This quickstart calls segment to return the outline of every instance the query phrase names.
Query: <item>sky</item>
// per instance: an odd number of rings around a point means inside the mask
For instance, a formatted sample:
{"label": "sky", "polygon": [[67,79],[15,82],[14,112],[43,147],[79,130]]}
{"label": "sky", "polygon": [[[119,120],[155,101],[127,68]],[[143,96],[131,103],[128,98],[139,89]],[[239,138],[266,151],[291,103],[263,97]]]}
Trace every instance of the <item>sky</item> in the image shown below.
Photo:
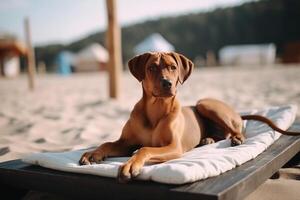
{"label": "sky", "polygon": [[[105,0],[0,0],[0,33],[10,33],[17,36],[20,40],[24,39],[23,21],[27,16],[30,20],[33,44],[36,46],[55,43],[67,44],[89,35],[98,31],[102,31],[106,29],[106,7]],[[152,19],[157,19],[161,17],[188,14],[188,13],[203,12],[212,10],[218,7],[225,7],[238,5],[251,0],[162,0],[116,0],[117,4],[117,14],[119,22],[122,26],[133,24]]]}

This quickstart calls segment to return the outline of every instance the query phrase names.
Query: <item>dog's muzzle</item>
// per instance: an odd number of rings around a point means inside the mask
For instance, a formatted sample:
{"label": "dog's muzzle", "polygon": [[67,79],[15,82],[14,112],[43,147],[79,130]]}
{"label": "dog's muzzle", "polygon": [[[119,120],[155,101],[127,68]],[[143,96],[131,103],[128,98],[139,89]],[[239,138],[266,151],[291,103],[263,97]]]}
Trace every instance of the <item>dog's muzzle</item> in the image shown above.
{"label": "dog's muzzle", "polygon": [[165,90],[167,90],[171,89],[172,85],[172,82],[170,80],[162,78],[160,84],[161,84],[161,88]]}

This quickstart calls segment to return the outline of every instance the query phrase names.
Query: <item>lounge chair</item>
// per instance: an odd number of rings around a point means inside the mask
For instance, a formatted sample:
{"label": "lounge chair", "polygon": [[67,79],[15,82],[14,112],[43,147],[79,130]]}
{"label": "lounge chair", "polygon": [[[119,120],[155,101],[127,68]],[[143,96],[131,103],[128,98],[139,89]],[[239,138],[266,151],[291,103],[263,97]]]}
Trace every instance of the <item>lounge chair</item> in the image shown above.
{"label": "lounge chair", "polygon": [[[6,197],[20,199],[28,191],[32,190],[50,193],[64,197],[68,197],[72,199],[168,199],[206,199],[227,200],[242,199],[252,192],[275,173],[292,158],[299,160],[300,142],[300,136],[288,136],[282,135],[279,139],[272,144],[269,148],[254,159],[240,166],[218,176],[188,184],[180,185],[168,185],[151,182],[137,181],[130,182],[129,184],[118,184],[115,179],[90,175],[70,173],[53,170],[27,164],[20,160],[16,160],[0,163],[0,188],[2,197]],[[292,125],[289,130],[300,131],[300,122],[298,121]]]}

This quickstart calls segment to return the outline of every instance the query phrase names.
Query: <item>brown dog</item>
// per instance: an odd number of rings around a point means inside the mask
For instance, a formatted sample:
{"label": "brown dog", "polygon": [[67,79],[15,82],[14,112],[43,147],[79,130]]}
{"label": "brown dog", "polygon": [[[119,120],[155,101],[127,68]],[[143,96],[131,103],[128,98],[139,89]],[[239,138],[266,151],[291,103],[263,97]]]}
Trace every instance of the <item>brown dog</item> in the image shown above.
{"label": "brown dog", "polygon": [[117,141],[105,143],[98,147],[96,150],[84,153],[80,159],[79,163],[83,165],[95,163],[99,163],[106,157],[131,155],[135,150],[139,150],[119,169],[118,181],[124,182],[136,177],[146,162],[162,162],[180,157],[184,153],[192,149],[200,144],[208,144],[226,138],[230,138],[233,145],[238,145],[243,143],[245,139],[243,132],[243,119],[253,119],[265,122],[277,131],[287,134],[292,134],[294,133],[284,131],[275,126],[271,121],[261,116],[248,115],[242,117],[226,104],[220,101],[213,99],[203,99],[197,102],[196,106],[186,107],[181,107],[179,102],[176,97],[176,88],[178,83],[183,84],[193,70],[193,63],[188,59],[182,55],[175,53],[146,53],[135,57],[129,61],[129,68],[132,74],[142,83],[143,95],[141,99],[135,106],[128,120],[123,129],[120,137]]}

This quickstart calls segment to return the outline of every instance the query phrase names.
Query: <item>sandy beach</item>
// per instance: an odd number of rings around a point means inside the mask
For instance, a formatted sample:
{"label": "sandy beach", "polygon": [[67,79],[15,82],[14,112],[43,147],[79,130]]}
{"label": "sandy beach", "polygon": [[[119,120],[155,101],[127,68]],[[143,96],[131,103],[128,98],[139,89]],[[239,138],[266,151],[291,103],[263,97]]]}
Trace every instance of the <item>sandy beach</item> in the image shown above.
{"label": "sandy beach", "polygon": [[[48,75],[38,75],[36,91],[29,92],[27,88],[27,80],[25,75],[12,79],[0,78],[0,162],[18,158],[30,153],[37,152],[60,151],[84,148],[97,145],[103,142],[117,139],[124,123],[125,123],[134,104],[141,96],[142,92],[141,87],[137,80],[126,71],[122,79],[121,89],[122,93],[120,100],[109,100],[107,90],[108,78],[106,73],[89,73],[77,74],[67,77],[52,74]],[[179,87],[178,95],[183,105],[195,104],[198,99],[206,97],[217,98],[226,102],[239,110],[246,110],[273,105],[295,104],[300,107],[300,66],[269,66],[267,67],[231,67],[199,69],[194,71],[186,83]],[[296,117],[300,118],[300,108]]]}
{"label": "sandy beach", "polygon": [[[120,100],[116,101],[108,99],[107,87],[108,78],[106,73],[78,74],[68,77],[63,77],[56,75],[41,75],[37,77],[37,86],[35,92],[28,92],[27,87],[27,80],[25,75],[14,79],[0,79],[0,161],[19,158],[23,155],[33,152],[56,151],[84,148],[96,145],[102,142],[115,139],[119,136],[122,126],[127,119],[131,110],[135,103],[141,96],[142,92],[139,82],[126,71],[122,79],[122,92]],[[183,105],[195,104],[198,99],[206,97],[212,97],[220,99],[228,103],[238,110],[244,110],[256,108],[262,108],[269,105],[295,104],[300,106],[300,67],[286,66],[277,66],[273,67],[256,67],[252,69],[239,67],[231,68],[212,68],[195,70],[185,84],[179,87],[178,95]],[[300,116],[300,108],[297,115]]]}

